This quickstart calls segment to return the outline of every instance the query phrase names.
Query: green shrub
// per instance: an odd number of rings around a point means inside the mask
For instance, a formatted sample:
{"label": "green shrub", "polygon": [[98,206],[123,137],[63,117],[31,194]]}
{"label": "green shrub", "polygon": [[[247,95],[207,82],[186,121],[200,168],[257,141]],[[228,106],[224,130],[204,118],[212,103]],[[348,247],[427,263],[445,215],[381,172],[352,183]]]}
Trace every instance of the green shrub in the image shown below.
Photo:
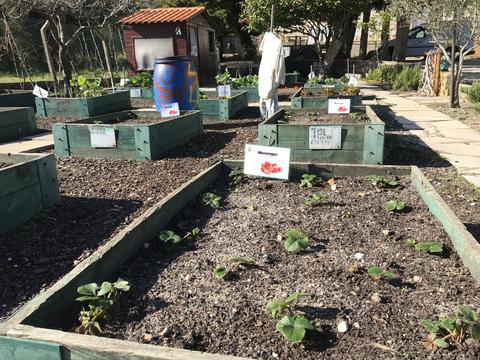
{"label": "green shrub", "polygon": [[367,75],[367,80],[378,82],[388,86],[392,87],[393,83],[398,75],[403,69],[403,65],[400,64],[392,65],[381,64],[375,69],[371,71]]}
{"label": "green shrub", "polygon": [[467,96],[469,100],[472,104],[476,111],[480,112],[480,81],[475,81],[477,82],[474,82],[471,88],[467,90],[466,89]]}
{"label": "green shrub", "polygon": [[403,65],[402,71],[398,74],[394,80],[392,88],[399,91],[410,91],[417,90],[420,84],[421,80],[421,70],[419,66],[413,66]]}
{"label": "green shrub", "polygon": [[153,86],[153,74],[148,72],[140,72],[129,78],[128,85],[134,87],[148,88],[152,88]]}

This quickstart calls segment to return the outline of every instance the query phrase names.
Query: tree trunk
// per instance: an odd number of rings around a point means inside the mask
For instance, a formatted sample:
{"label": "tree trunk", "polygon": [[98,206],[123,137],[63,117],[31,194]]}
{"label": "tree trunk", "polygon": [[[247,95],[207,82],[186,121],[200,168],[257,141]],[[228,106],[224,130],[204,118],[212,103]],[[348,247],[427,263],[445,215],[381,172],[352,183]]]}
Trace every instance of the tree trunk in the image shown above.
{"label": "tree trunk", "polygon": [[[369,30],[367,26],[363,26],[362,28],[360,42],[359,56],[361,60],[365,60],[367,59],[368,49],[368,42]],[[371,13],[371,9],[370,7],[364,11],[363,14],[363,18],[362,22],[367,24],[370,20]]]}
{"label": "tree trunk", "polygon": [[452,22],[452,32],[451,57],[450,61],[451,63],[451,76],[450,82],[451,80],[450,87],[450,108],[459,108],[459,100],[457,95],[456,88],[457,76],[460,76],[456,70],[456,64],[455,59],[456,51],[455,51],[457,44],[456,45],[457,30],[457,26],[455,22],[455,16]]}
{"label": "tree trunk", "polygon": [[329,72],[332,65],[342,46],[343,40],[343,36],[345,27],[345,23],[348,19],[345,18],[340,20],[333,24],[332,29],[332,37],[331,42],[325,54],[323,63],[323,67],[326,73]]}
{"label": "tree trunk", "polygon": [[64,83],[64,88],[66,96],[72,97],[72,93],[70,85],[70,81],[72,77],[72,73],[71,66],[68,55],[68,47],[66,46],[65,27],[65,15],[56,15],[59,47],[59,62],[61,67],[62,75]]}
{"label": "tree trunk", "polygon": [[337,58],[346,59],[350,58],[351,52],[352,47],[356,29],[355,25],[355,21],[358,17],[350,17],[346,19],[344,25],[342,41],[342,45]]}
{"label": "tree trunk", "polygon": [[392,60],[399,62],[405,62],[407,50],[408,42],[408,37],[410,26],[410,24],[408,20],[402,17],[397,19],[397,26],[395,46],[393,54]]}

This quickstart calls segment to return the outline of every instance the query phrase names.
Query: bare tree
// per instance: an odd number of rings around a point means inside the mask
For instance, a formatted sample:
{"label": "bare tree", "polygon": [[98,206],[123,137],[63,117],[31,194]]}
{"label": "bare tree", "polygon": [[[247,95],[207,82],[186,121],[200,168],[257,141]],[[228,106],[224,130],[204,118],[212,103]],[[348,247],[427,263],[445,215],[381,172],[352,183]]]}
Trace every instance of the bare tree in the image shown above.
{"label": "bare tree", "polygon": [[436,43],[450,63],[451,70],[450,107],[459,107],[459,89],[465,56],[469,53],[473,51],[476,46],[475,41],[480,35],[480,0],[391,0],[391,10],[395,13],[424,23]]}
{"label": "bare tree", "polygon": [[[52,30],[52,35],[57,50],[59,63],[63,78],[65,91],[67,95],[71,96],[70,81],[72,77],[72,66],[69,52],[69,48],[72,43],[84,30],[91,29],[100,29],[106,26],[110,22],[115,20],[127,10],[135,5],[136,0],[18,0],[19,6],[39,14],[47,21]],[[67,31],[67,22],[70,24],[75,24],[76,28],[72,31]],[[68,21],[74,19],[76,21]]]}

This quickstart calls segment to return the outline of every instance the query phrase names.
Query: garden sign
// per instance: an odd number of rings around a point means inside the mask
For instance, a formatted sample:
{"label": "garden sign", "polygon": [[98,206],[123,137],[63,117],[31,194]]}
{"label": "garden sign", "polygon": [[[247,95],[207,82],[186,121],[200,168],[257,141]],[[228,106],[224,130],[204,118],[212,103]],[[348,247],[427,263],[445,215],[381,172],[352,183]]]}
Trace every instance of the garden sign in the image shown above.
{"label": "garden sign", "polygon": [[116,143],[115,132],[113,128],[101,127],[89,127],[90,134],[91,146],[93,148],[116,148]]}
{"label": "garden sign", "polygon": [[160,108],[161,118],[165,117],[180,116],[179,104],[177,103],[170,103],[172,104],[161,105]]}
{"label": "garden sign", "polygon": [[244,170],[244,174],[249,175],[278,179],[289,180],[290,156],[290,148],[285,148],[262,146],[246,144],[245,149]]}
{"label": "garden sign", "polygon": [[331,114],[349,114],[351,111],[351,99],[329,99],[328,102],[328,113]]}
{"label": "garden sign", "polygon": [[342,126],[309,126],[309,149],[341,149],[341,138]]}

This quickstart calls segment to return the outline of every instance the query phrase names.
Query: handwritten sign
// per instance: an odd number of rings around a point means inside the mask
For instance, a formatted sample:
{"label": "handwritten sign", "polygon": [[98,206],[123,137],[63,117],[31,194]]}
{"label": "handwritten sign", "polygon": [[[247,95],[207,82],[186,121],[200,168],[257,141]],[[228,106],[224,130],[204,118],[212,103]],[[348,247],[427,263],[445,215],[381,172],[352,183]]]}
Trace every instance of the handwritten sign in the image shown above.
{"label": "handwritten sign", "polygon": [[47,98],[49,94],[48,91],[42,88],[37,85],[35,85],[33,92],[34,95],[41,98]]}
{"label": "handwritten sign", "polygon": [[90,134],[91,146],[93,148],[116,148],[116,141],[115,132],[113,128],[101,127],[89,127]]}
{"label": "handwritten sign", "polygon": [[172,104],[161,105],[160,108],[161,117],[167,117],[180,116],[180,112],[178,103],[170,103]]}
{"label": "handwritten sign", "polygon": [[328,106],[328,113],[331,114],[349,114],[351,111],[351,99],[329,99]]}
{"label": "handwritten sign", "polygon": [[133,98],[140,98],[142,94],[141,93],[141,89],[139,88],[131,88],[130,91],[130,96]]}
{"label": "handwritten sign", "polygon": [[341,136],[342,126],[309,126],[309,149],[341,149]]}
{"label": "handwritten sign", "polygon": [[217,87],[218,92],[218,96],[221,97],[230,97],[231,95],[231,89],[230,85],[221,85]]}
{"label": "handwritten sign", "polygon": [[281,179],[288,180],[289,176],[290,156],[291,148],[282,148],[245,144],[244,172],[246,175],[250,175],[275,179]]}

